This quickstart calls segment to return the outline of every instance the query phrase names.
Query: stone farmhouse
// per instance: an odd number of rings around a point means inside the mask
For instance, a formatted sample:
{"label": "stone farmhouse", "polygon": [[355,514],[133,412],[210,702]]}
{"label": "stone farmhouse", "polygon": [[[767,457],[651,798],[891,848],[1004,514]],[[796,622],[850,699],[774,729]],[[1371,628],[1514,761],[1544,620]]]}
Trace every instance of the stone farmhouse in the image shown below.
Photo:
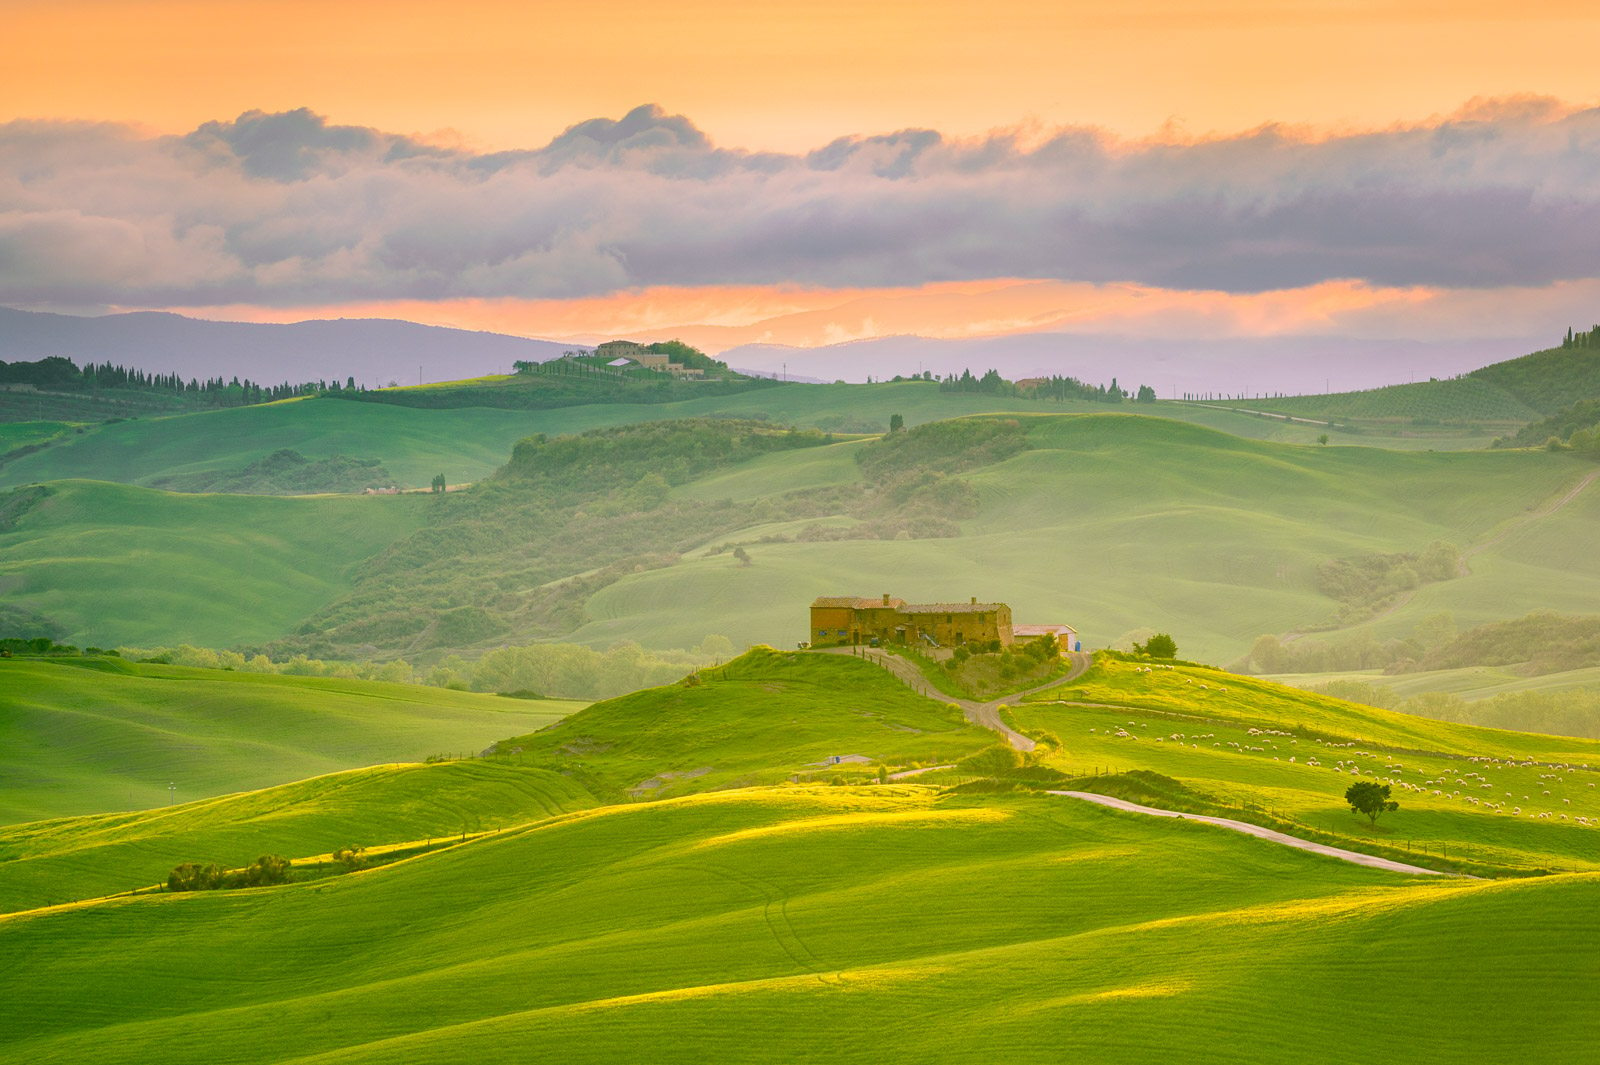
{"label": "stone farmhouse", "polygon": [[681,377],[698,379],[704,377],[704,370],[697,367],[687,367],[671,362],[669,356],[645,351],[645,345],[625,340],[613,340],[599,344],[595,349],[595,355],[609,359],[608,365],[615,367],[631,362],[648,369],[671,374]]}
{"label": "stone farmhouse", "polygon": [[1055,635],[1063,653],[1076,648],[1076,631],[1065,625],[1013,626],[1011,608],[1003,603],[979,603],[975,597],[964,603],[933,603],[911,604],[886,594],[879,599],[851,597],[822,597],[814,601],[810,609],[810,641],[813,646],[876,644],[906,644],[928,648],[950,648],[998,641],[1002,647]]}

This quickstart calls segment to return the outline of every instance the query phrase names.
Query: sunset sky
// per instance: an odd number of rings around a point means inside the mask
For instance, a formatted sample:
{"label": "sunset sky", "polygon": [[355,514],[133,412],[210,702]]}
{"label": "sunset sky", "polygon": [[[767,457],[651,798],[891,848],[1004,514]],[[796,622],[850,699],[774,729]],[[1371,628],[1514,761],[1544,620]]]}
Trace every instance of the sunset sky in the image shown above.
{"label": "sunset sky", "polygon": [[1600,73],[1600,8],[1577,2],[1068,3],[834,2],[782,6],[726,2],[555,4],[502,2],[0,0],[7,55],[0,67],[0,305],[77,313],[150,307],[253,321],[374,314],[561,338],[675,334],[717,349],[758,339],[812,345],[893,333],[960,337],[1034,330],[1169,335],[1536,336],[1600,318]]}

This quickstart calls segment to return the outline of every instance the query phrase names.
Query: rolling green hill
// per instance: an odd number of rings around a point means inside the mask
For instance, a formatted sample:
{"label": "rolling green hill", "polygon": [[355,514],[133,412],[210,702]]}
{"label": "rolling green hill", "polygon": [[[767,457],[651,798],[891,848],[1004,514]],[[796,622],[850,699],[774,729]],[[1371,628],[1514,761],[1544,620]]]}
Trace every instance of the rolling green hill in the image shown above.
{"label": "rolling green hill", "polygon": [[1271,398],[1223,404],[1316,419],[1333,420],[1371,432],[1396,432],[1404,424],[1430,431],[1476,428],[1480,432],[1513,433],[1519,427],[1557,413],[1578,400],[1600,399],[1600,347],[1564,346],[1540,351],[1487,366],[1455,378],[1395,385],[1356,392]]}
{"label": "rolling green hill", "polygon": [[[599,703],[538,733],[501,741],[495,750],[576,777],[598,796],[658,798],[710,789],[774,783],[790,778],[843,773],[862,775],[880,765],[938,764],[958,760],[994,743],[993,736],[966,723],[958,709],[917,695],[875,666],[851,658],[782,652],[757,647],[727,665],[695,674],[694,682],[647,690]],[[852,759],[836,767],[827,764],[832,755]]]}
{"label": "rolling green hill", "polygon": [[[1422,586],[1389,614],[1349,623],[1348,631],[1384,637],[1408,633],[1423,617],[1450,610],[1463,627],[1543,608],[1580,612],[1600,594],[1600,565],[1586,549],[1600,524],[1600,494],[1587,489],[1554,513],[1541,510],[1561,499],[1594,467],[1570,456],[1529,452],[1427,453],[1293,446],[1245,440],[1177,422],[1107,414],[1021,418],[1029,447],[1003,461],[959,475],[976,489],[977,513],[959,519],[959,537],[910,540],[808,538],[805,529],[761,523],[714,539],[711,551],[690,551],[679,564],[628,575],[589,596],[581,640],[635,639],[648,645],[685,646],[715,617],[723,631],[782,646],[804,638],[804,605],[817,595],[884,592],[933,601],[971,595],[1009,602],[1018,621],[1072,623],[1090,646],[1103,646],[1140,627],[1168,631],[1197,659],[1231,662],[1260,634],[1336,625],[1342,604],[1319,590],[1318,568],[1331,560],[1388,552],[1419,552],[1441,539],[1473,552],[1466,577]],[[683,497],[781,502],[789,482],[780,468],[789,460],[767,459],[759,474],[754,466],[676,490]],[[847,485],[860,475],[839,447],[796,457],[797,481]],[[714,549],[724,543],[744,543],[752,564],[743,567]]]}
{"label": "rolling green hill", "polygon": [[[1340,845],[1406,858],[1408,853],[1447,857],[1473,872],[1544,869],[1600,871],[1600,741],[1485,729],[1385,711],[1203,667],[1152,668],[1100,655],[1090,673],[1061,688],[1035,696],[1010,711],[1017,729],[1050,740],[1045,763],[1072,773],[1152,771],[1231,805],[1270,812],[1292,834],[1337,839]],[[1389,782],[1402,809],[1372,824],[1351,814],[1342,801],[1344,789],[1358,779]]]}
{"label": "rolling green hill", "polygon": [[421,497],[295,498],[174,494],[97,482],[58,482],[43,488],[24,488],[0,497],[0,595],[57,623],[74,643],[105,646],[189,643],[212,647],[271,640],[350,587],[353,568],[424,523],[426,499]]}
{"label": "rolling green hill", "polygon": [[357,846],[376,852],[387,845],[481,833],[595,805],[593,797],[565,777],[546,771],[482,759],[431,764],[383,765],[331,774],[257,791],[131,813],[101,814],[36,822],[0,829],[0,913],[35,908],[74,898],[108,895],[161,882],[169,870],[185,861],[217,862],[228,868],[242,867],[265,852],[311,857]]}
{"label": "rolling green hill", "polygon": [[[765,417],[778,423],[842,433],[884,431],[891,413],[901,413],[909,425],[984,412],[1104,412],[1105,404],[1051,402],[940,391],[935,383],[902,382],[878,384],[785,384],[748,394],[700,398],[661,404],[596,403],[547,410],[525,411],[480,407],[421,409],[329,399],[306,399],[160,418],[145,418],[83,427],[84,433],[58,437],[51,447],[0,464],[0,487],[48,480],[82,478],[148,485],[167,479],[236,473],[282,449],[291,449],[315,461],[343,457],[378,461],[403,484],[425,487],[441,471],[451,484],[476,481],[500,467],[517,439],[538,432],[554,435],[638,422],[700,416]],[[1245,437],[1311,444],[1322,429],[1187,403],[1163,402],[1139,407],[1139,412],[1203,424]],[[1338,441],[1402,448],[1483,447],[1500,431],[1483,429],[1448,438],[1371,433]]]}
{"label": "rolling green hill", "polygon": [[[600,646],[627,638],[658,649],[696,646],[709,632],[785,646],[804,637],[804,605],[817,595],[866,590],[934,600],[973,594],[1010,602],[1019,621],[1069,621],[1096,647],[1142,627],[1171,631],[1194,657],[1231,663],[1262,634],[1330,628],[1380,641],[1408,635],[1421,619],[1447,610],[1463,628],[1543,609],[1582,613],[1600,596],[1600,563],[1587,548],[1600,521],[1600,491],[1576,491],[1594,466],[1573,455],[1520,451],[1433,453],[1289,445],[1249,440],[1171,420],[1106,413],[1017,417],[1018,446],[1005,455],[963,450],[960,427],[1008,420],[944,423],[911,431],[908,463],[872,465],[900,443],[879,438],[772,451],[701,447],[697,466],[664,465],[658,448],[685,433],[717,437],[771,431],[719,418],[597,433],[588,444],[542,443],[581,471],[587,448],[604,450],[603,476],[573,473],[542,488],[515,473],[448,497],[277,500],[167,495],[105,485],[59,484],[48,499],[7,519],[0,573],[10,604],[56,620],[76,644],[264,644],[317,657],[417,656],[567,636]],[[1438,540],[1457,545],[1468,575],[1418,586],[1363,613],[1324,593],[1320,570],[1333,560],[1422,553]],[[742,544],[750,565],[729,553]]]}
{"label": "rolling green hill", "polygon": [[439,753],[471,753],[513,732],[539,728],[578,708],[576,703],[525,700],[377,682],[202,670],[101,659],[0,660],[4,712],[0,714],[0,824],[62,816],[167,806],[175,798],[186,801],[382,762],[418,760]]}
{"label": "rolling green hill", "polygon": [[1590,1003],[1572,990],[1590,979],[1600,942],[1590,915],[1598,878],[1589,875],[1518,883],[1414,882],[1184,822],[1157,822],[1049,798],[937,799],[928,788],[756,789],[571,815],[339,880],[183,897],[146,897],[0,918],[0,995],[30,1022],[0,1035],[0,1058],[10,1061],[448,1062],[559,1061],[1051,1061],[1144,1062],[1167,1054],[1198,1062],[1325,1062],[1330,1045],[1361,1059],[1393,1054],[1415,1062],[1580,1060],[1593,1036]]}
{"label": "rolling green hill", "polygon": [[[1061,1061],[1327,1062],[1329,1052],[1421,1062],[1581,1060],[1593,1036],[1592,1004],[1573,990],[1599,977],[1598,872],[1499,880],[1422,877],[1370,869],[1190,821],[1120,813],[1044,792],[978,792],[917,784],[774,783],[823,752],[859,750],[888,764],[991,748],[994,740],[860,659],[759,650],[690,682],[599,703],[549,729],[503,742],[503,761],[385,767],[136,815],[76,818],[15,827],[1,835],[0,891],[15,899],[149,883],[175,858],[236,862],[273,847],[310,859],[336,846],[450,833],[455,843],[373,868],[264,888],[116,897],[0,915],[0,1000],[29,1023],[0,1027],[0,1060],[21,1062],[546,1061]],[[1600,820],[1586,770],[1547,762],[1595,757],[1600,745],[1421,721],[1197,667],[1157,668],[1103,656],[1089,673],[1013,713],[1043,740],[1043,769],[1087,761],[1160,771],[1172,796],[1244,797],[1282,822],[1395,852],[1402,837],[1437,848],[1419,861],[1597,866],[1593,825],[1481,809],[1454,796],[1400,789],[1401,809],[1367,829],[1341,803],[1344,782],[1380,776],[1421,782],[1442,772],[1572,796],[1572,817]],[[1075,784],[1113,790],[1162,777],[1090,777]],[[592,808],[583,781],[634,800]],[[870,766],[825,767],[859,780]]]}

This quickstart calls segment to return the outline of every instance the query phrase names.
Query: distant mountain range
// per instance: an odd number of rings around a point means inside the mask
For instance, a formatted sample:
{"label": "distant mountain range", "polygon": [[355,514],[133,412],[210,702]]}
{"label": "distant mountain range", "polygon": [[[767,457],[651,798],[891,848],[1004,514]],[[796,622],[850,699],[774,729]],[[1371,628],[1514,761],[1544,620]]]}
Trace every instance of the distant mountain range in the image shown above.
{"label": "distant mountain range", "polygon": [[[1381,340],[1327,336],[1173,339],[1058,333],[1032,333],[963,339],[892,336],[812,348],[750,343],[723,350],[716,357],[745,372],[799,381],[879,379],[931,370],[935,375],[996,369],[1009,379],[1060,374],[1099,384],[1116,377],[1125,388],[1148,383],[1166,398],[1198,393],[1297,394],[1347,391],[1459,374],[1542,347],[1549,338],[1515,337],[1449,341]],[[207,321],[159,311],[83,317],[0,308],[0,361],[18,361],[62,354],[80,363],[104,361],[187,377],[238,376],[266,383],[352,377],[365,386],[428,383],[510,372],[516,360],[544,361],[583,345],[381,319],[312,320],[287,325]]]}
{"label": "distant mountain range", "polygon": [[717,356],[730,365],[757,371],[828,379],[862,380],[869,373],[880,379],[932,370],[938,376],[970,369],[977,375],[992,367],[1011,380],[1058,374],[1102,385],[1115,376],[1125,389],[1148,383],[1165,399],[1200,393],[1253,394],[1308,394],[1360,390],[1434,377],[1447,378],[1548,346],[1550,337],[1521,337],[1442,341],[1382,340],[1321,336],[1301,336],[1180,340],[1109,335],[1034,333],[966,339],[934,339],[912,336],[895,336],[810,348],[752,343],[728,349]]}
{"label": "distant mountain range", "polygon": [[237,377],[268,383],[355,378],[361,385],[416,384],[511,372],[515,360],[544,361],[580,345],[382,319],[313,320],[286,325],[206,321],[165,312],[140,312],[91,317],[24,311],[0,307],[0,361],[31,361],[50,356],[66,356],[78,363],[107,361],[152,372],[177,373],[186,378]]}

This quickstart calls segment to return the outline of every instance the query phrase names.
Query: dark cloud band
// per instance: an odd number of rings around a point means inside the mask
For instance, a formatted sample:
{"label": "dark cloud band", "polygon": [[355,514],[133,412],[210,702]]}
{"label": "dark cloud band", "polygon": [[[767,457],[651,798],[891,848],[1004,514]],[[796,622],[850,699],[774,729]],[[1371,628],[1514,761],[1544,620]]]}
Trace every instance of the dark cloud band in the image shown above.
{"label": "dark cloud band", "polygon": [[336,126],[305,110],[208,123],[184,137],[142,138],[120,126],[27,122],[0,126],[0,301],[14,303],[334,303],[342,300],[586,296],[638,286],[792,283],[838,286],[904,285],[994,277],[1133,282],[1165,287],[1260,291],[1351,277],[1382,285],[1494,287],[1600,276],[1600,109],[1571,113],[1517,103],[1426,126],[1307,141],[1273,129],[1199,143],[1118,145],[1091,130],[1070,129],[1028,146],[1010,134],[954,143],[929,130],[842,139],[803,156],[719,149],[686,119],[644,106],[618,120],[585,120],[537,150],[472,155],[363,127]]}

